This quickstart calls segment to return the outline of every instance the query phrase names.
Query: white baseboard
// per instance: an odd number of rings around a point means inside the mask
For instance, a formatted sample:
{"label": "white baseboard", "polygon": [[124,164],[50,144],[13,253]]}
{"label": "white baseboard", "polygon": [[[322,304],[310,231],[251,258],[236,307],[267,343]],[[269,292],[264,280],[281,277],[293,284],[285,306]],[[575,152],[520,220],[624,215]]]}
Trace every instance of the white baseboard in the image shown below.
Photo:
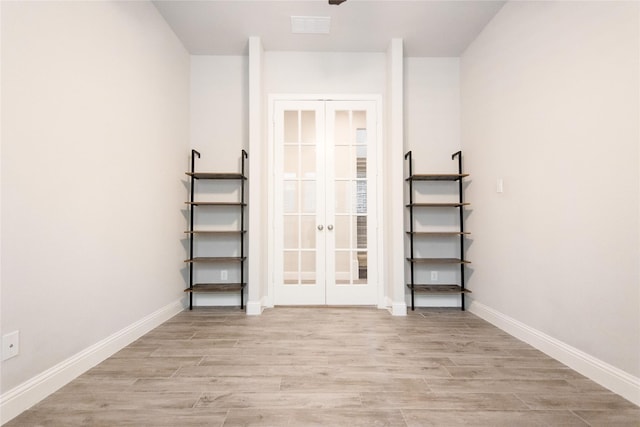
{"label": "white baseboard", "polygon": [[468,307],[468,311],[483,319],[559,361],[576,371],[635,404],[640,406],[640,379],[567,344],[499,312],[477,301],[471,301]]}
{"label": "white baseboard", "polygon": [[393,302],[391,306],[391,314],[394,316],[407,316],[407,304],[404,302]]}
{"label": "white baseboard", "polygon": [[385,296],[382,301],[378,304],[378,308],[381,309],[385,309],[392,313],[392,301],[389,297]]}
{"label": "white baseboard", "polygon": [[6,423],[62,387],[85,372],[114,354],[154,328],[158,326],[184,310],[183,298],[164,307],[91,346],[14,388],[0,395],[0,424]]}
{"label": "white baseboard", "polygon": [[383,309],[387,309],[392,316],[407,316],[407,306],[406,302],[402,301],[397,302],[393,302],[391,298],[385,296],[384,304],[377,307]]}

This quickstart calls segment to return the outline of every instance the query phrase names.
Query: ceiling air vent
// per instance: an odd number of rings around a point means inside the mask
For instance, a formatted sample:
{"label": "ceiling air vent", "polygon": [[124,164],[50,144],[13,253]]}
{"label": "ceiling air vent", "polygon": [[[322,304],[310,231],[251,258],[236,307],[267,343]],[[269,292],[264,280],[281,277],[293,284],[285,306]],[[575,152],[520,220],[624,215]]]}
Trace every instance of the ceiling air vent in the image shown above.
{"label": "ceiling air vent", "polygon": [[291,23],[292,33],[307,34],[329,34],[330,30],[330,17],[316,16],[291,16]]}

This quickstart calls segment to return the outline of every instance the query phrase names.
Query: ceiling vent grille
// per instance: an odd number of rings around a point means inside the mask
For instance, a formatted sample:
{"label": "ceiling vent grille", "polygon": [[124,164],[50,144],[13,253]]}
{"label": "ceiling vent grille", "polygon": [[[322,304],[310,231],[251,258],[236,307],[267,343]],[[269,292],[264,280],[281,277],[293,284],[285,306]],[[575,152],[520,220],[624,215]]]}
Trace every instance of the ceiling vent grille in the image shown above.
{"label": "ceiling vent grille", "polygon": [[316,16],[291,16],[291,29],[292,33],[301,34],[329,34],[331,21],[330,17]]}

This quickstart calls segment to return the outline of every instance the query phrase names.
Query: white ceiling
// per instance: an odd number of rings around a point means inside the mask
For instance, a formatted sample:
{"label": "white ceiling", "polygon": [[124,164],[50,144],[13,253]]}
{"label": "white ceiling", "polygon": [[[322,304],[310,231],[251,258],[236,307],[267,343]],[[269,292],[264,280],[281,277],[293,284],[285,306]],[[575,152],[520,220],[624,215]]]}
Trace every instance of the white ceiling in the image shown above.
{"label": "white ceiling", "polygon": [[[348,0],[340,6],[329,5],[327,0],[208,0],[204,1],[158,0],[153,2],[191,54],[202,55],[240,55],[246,53],[247,41],[250,36],[260,36],[265,50],[295,51],[376,52],[386,52],[391,39],[397,37],[404,39],[405,56],[421,56],[432,57],[459,56],[500,9],[506,1],[474,0],[470,1],[448,0]],[[331,34],[291,34],[291,16],[331,16]]]}

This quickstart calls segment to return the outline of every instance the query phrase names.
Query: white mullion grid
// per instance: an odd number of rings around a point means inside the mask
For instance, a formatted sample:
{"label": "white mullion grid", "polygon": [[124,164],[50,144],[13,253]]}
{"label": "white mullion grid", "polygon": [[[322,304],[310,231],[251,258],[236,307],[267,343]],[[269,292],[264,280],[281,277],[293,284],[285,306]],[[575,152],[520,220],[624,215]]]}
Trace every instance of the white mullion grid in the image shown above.
{"label": "white mullion grid", "polygon": [[353,281],[353,260],[351,256],[353,252],[354,241],[353,228],[353,206],[354,204],[352,183],[356,167],[353,163],[353,145],[351,141],[351,132],[353,119],[351,110],[348,110],[348,126],[349,134],[346,141],[335,141],[335,146],[346,146],[349,158],[347,161],[349,165],[349,177],[334,178],[334,189],[337,182],[343,182],[347,184],[347,209],[346,213],[335,213],[336,218],[339,217],[346,218],[347,222],[347,231],[349,238],[347,249],[335,249],[334,257],[339,254],[347,256],[348,268],[348,285],[352,285]]}
{"label": "white mullion grid", "polygon": [[296,173],[297,189],[297,210],[296,214],[297,218],[297,248],[298,269],[297,273],[299,286],[303,284],[302,275],[302,266],[301,243],[301,225],[302,199],[302,178],[301,174],[302,166],[302,152],[301,148],[302,132],[301,125],[302,127],[302,114],[301,110],[297,110],[297,117],[298,122],[297,131],[297,139],[296,143],[297,151],[297,169]]}
{"label": "white mullion grid", "polygon": [[[350,255],[354,256],[354,258],[350,258],[350,285],[353,285],[355,274],[354,269],[354,265],[357,260],[358,247],[357,246],[357,218],[358,214],[356,206],[357,202],[357,198],[355,192],[357,192],[357,186],[356,182],[357,178],[357,147],[356,149],[357,135],[353,121],[353,110],[349,110],[349,125],[350,135],[349,143],[351,159],[351,169],[350,186],[352,186],[351,201],[351,205],[350,209],[351,213],[350,223],[350,227],[355,228],[351,230],[351,239],[356,241],[352,241]],[[354,224],[354,219],[356,220]]]}
{"label": "white mullion grid", "polygon": [[347,249],[335,249],[335,257],[339,253],[347,256],[349,267],[349,273],[348,286],[353,284],[354,263],[351,256],[354,252],[354,231],[358,231],[353,229],[354,199],[354,189],[353,184],[357,166],[354,164],[355,154],[352,138],[353,118],[353,112],[348,109],[348,126],[349,134],[346,141],[336,141],[337,145],[346,146],[348,152],[349,176],[338,178],[334,178],[335,182],[343,182],[348,185],[347,192],[348,196],[347,213],[334,214],[338,217],[346,218],[347,222],[347,232],[349,236],[349,243]]}
{"label": "white mullion grid", "polygon": [[[299,269],[298,274],[300,286],[306,285],[305,281],[309,281],[306,273],[311,273],[314,277],[313,281],[317,281],[317,265],[314,265],[314,269],[309,271],[304,269],[302,257],[303,253],[315,253],[316,248],[302,248],[302,236],[303,218],[307,216],[313,216],[314,212],[307,212],[304,206],[303,196],[306,184],[315,184],[317,181],[317,176],[314,175],[314,178],[308,178],[303,175],[303,147],[315,147],[317,144],[304,142],[302,137],[303,131],[303,114],[304,110],[298,110],[298,130],[297,141],[298,163],[298,173],[297,177],[298,187],[298,205],[297,209],[298,225],[298,245],[297,252]],[[314,195],[316,190],[314,187]]]}
{"label": "white mullion grid", "polygon": [[[357,134],[357,130],[353,129],[355,133],[353,136],[354,140],[353,147],[355,172],[353,181],[354,189],[354,205],[356,220],[356,239],[358,231],[357,226],[358,217],[363,216],[365,217],[365,235],[368,239],[364,248],[359,248],[357,241],[355,247],[355,258],[358,259],[358,254],[361,252],[365,253],[367,258],[367,266],[370,264],[368,247],[370,243],[368,234],[369,222],[369,194],[368,190],[369,174],[370,170],[369,163],[370,156],[368,150],[369,146],[368,141],[368,134],[369,130],[367,125],[367,138],[362,144],[358,144]],[[357,168],[358,160],[358,148],[364,145],[366,152],[366,160],[365,178],[358,178]],[[360,182],[363,182],[365,187],[366,209],[364,213],[358,212],[358,201],[357,199]]]}

